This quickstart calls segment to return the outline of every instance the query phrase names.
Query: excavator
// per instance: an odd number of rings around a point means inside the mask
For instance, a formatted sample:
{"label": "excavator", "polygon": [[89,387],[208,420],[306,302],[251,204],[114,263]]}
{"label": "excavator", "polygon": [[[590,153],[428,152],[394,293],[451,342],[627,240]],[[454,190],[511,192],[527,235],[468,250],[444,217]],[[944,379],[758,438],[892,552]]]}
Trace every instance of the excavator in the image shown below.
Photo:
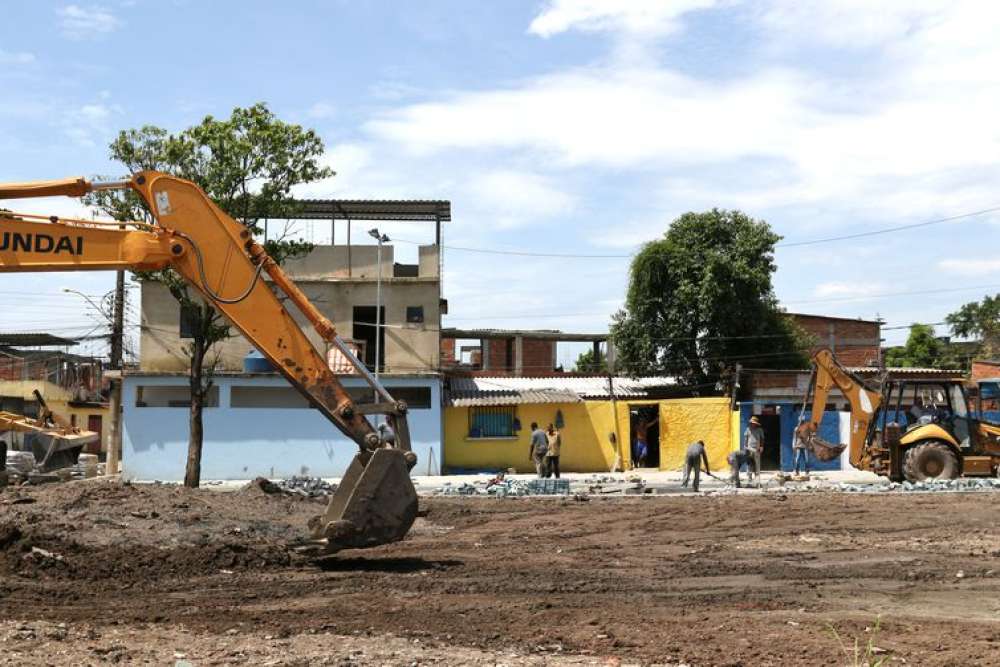
{"label": "excavator", "polygon": [[[321,313],[251,235],[251,231],[225,213],[193,182],[156,171],[141,171],[122,181],[98,182],[79,178],[0,185],[0,199],[64,196],[79,197],[100,190],[131,190],[144,202],[152,221],[92,221],[0,211],[0,272],[115,270],[152,271],[171,268],[216,309],[318,410],[359,447],[324,514],[310,520],[311,542],[331,553],[344,548],[366,548],[397,541],[406,535],[418,514],[417,496],[409,474],[417,459],[410,446],[406,402],[395,400],[339,336],[332,322]],[[369,385],[377,399],[370,403],[355,403],[282,301],[294,306],[328,345],[337,350]],[[375,429],[365,416],[382,414],[390,429]],[[271,284],[261,278],[266,272]]]}
{"label": "excavator", "polygon": [[[978,406],[975,412],[970,411],[964,382],[958,379],[892,378],[885,372],[875,388],[843,366],[829,349],[821,349],[813,355],[813,369],[804,405],[811,405],[809,419],[802,413],[796,432],[819,459],[825,461],[833,460],[847,448],[850,462],[855,468],[870,471],[893,480],[914,482],[956,478],[962,475],[988,476],[1000,473],[1000,424],[987,420],[984,402],[1000,400],[1000,379],[980,380],[978,388]],[[824,441],[818,434],[829,393],[837,388],[850,404],[849,443],[835,444]]]}
{"label": "excavator", "polygon": [[37,469],[42,472],[47,472],[76,464],[83,448],[100,440],[99,433],[75,427],[63,417],[54,413],[38,390],[34,390],[34,396],[40,410],[36,419],[12,412],[0,411],[0,432],[18,432],[24,434],[25,445],[29,447],[35,457]]}

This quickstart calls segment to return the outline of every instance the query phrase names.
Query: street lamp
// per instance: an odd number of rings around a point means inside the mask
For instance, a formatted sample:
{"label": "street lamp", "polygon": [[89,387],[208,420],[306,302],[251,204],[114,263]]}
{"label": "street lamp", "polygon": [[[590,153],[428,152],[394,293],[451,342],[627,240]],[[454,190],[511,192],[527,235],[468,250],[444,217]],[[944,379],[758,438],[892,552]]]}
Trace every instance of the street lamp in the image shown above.
{"label": "street lamp", "polygon": [[[381,294],[382,270],[382,245],[390,241],[388,236],[380,232],[377,228],[373,228],[367,233],[376,240],[378,244],[377,257],[377,283],[376,306],[376,326],[375,349],[375,360],[374,375],[377,381],[379,376],[380,364],[382,323],[381,318],[382,299]],[[376,403],[378,399],[376,392]]]}

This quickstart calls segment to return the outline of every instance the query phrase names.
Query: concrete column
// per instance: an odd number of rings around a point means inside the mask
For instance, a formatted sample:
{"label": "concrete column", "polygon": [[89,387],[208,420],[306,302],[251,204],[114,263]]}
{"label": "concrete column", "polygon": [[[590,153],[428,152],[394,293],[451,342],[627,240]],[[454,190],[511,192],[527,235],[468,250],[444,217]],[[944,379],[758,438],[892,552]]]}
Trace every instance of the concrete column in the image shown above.
{"label": "concrete column", "polygon": [[518,336],[514,338],[514,374],[517,376],[523,376],[523,336]]}

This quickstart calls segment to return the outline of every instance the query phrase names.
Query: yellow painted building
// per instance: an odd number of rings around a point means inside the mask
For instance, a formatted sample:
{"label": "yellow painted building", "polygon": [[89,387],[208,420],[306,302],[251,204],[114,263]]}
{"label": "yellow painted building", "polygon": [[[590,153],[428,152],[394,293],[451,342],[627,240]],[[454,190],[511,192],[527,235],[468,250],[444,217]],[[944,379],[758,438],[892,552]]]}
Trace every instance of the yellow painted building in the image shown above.
{"label": "yellow painted building", "polygon": [[651,461],[661,470],[679,470],[683,468],[685,451],[690,443],[700,439],[706,442],[710,466],[714,470],[725,470],[727,453],[738,447],[738,413],[731,412],[729,398],[583,400],[571,392],[546,386],[543,378],[538,388],[485,392],[478,396],[449,397],[444,412],[443,468],[451,472],[481,470],[514,469],[520,473],[535,472],[529,454],[530,424],[535,421],[542,427],[561,423],[562,445],[560,467],[564,472],[603,472],[632,469],[631,443],[638,413],[657,416],[655,435],[659,448]]}

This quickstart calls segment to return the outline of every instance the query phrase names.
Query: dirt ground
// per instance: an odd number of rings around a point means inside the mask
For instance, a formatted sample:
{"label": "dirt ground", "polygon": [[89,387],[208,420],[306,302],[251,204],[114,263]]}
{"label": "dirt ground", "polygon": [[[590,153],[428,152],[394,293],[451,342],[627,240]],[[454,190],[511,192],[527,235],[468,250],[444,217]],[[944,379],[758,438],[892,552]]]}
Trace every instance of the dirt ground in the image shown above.
{"label": "dirt ground", "polygon": [[258,489],[232,493],[80,481],[64,485],[0,491],[0,664],[522,664],[854,665],[841,646],[872,643],[894,665],[991,665],[1000,653],[1000,529],[996,494],[814,494],[566,499],[423,498],[425,513],[406,541],[372,550],[347,552],[319,561],[304,558],[291,548],[305,533],[306,519],[323,509],[323,501],[268,495]]}

